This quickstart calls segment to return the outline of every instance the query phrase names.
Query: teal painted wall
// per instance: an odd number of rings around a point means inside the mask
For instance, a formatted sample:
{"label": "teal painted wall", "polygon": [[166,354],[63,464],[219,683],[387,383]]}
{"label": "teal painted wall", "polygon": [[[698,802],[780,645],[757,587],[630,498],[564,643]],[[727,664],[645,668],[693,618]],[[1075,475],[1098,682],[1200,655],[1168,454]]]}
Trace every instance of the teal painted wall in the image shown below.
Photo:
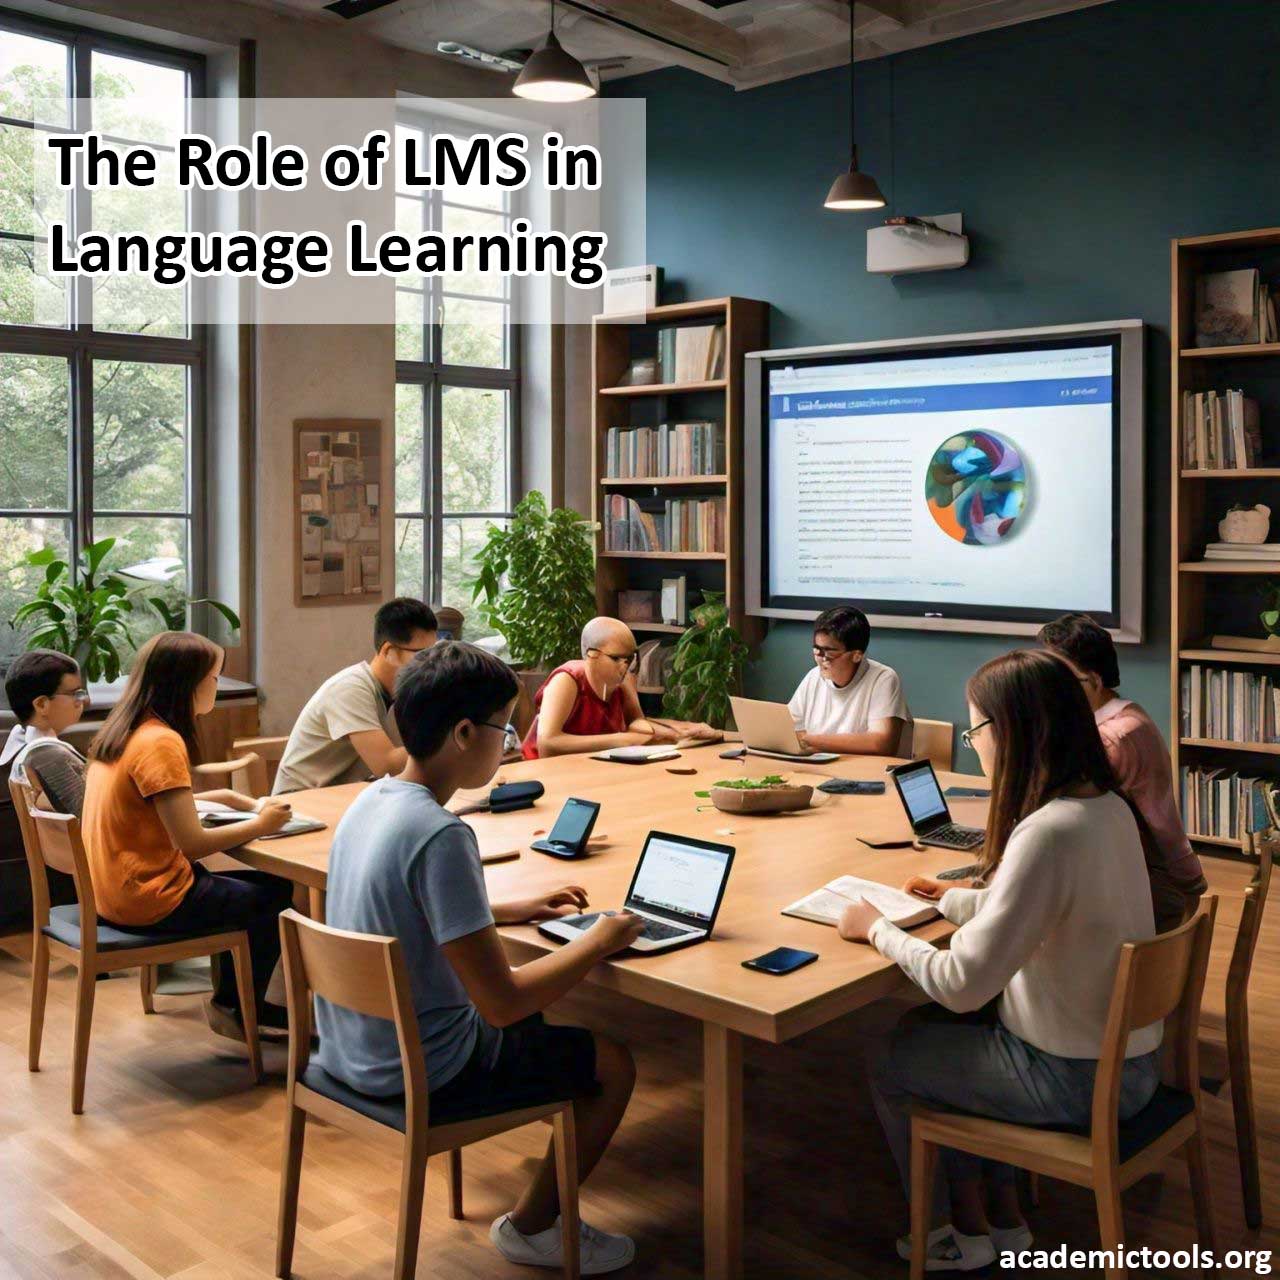
{"label": "teal painted wall", "polygon": [[[733,293],[771,302],[770,345],[777,347],[1136,317],[1147,322],[1146,643],[1122,649],[1123,686],[1168,730],[1169,242],[1172,237],[1272,225],[1280,221],[1280,5],[1271,0],[1114,0],[1108,4],[858,64],[860,164],[878,179],[893,212],[924,214],[963,211],[972,260],[964,270],[893,279],[865,272],[865,232],[878,215],[826,212],[821,202],[835,174],[848,163],[847,70],[833,70],[741,93],[681,69],[611,82],[609,96],[645,97],[648,117],[647,243],[644,260],[664,265],[668,301]],[[963,682],[976,666],[1010,646],[1000,638],[882,630],[873,637],[872,654],[900,670],[915,715],[963,721]],[[748,678],[757,696],[787,698],[810,662],[807,625],[774,623]]]}

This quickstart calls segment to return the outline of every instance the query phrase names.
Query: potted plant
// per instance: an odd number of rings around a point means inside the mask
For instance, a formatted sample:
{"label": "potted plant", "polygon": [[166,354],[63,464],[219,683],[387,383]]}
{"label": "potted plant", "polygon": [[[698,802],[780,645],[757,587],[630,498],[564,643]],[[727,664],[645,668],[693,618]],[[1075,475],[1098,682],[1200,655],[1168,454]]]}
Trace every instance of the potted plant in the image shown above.
{"label": "potted plant", "polygon": [[191,601],[171,585],[181,563],[171,559],[152,561],[118,570],[104,568],[104,562],[115,545],[115,538],[105,538],[86,547],[79,557],[77,574],[49,547],[26,555],[25,565],[44,570],[44,577],[33,598],[16,611],[9,625],[16,628],[29,621],[36,625],[27,640],[27,648],[44,647],[68,654],[79,663],[87,681],[114,681],[121,674],[123,661],[144,618],[159,618],[166,629],[183,629],[193,605],[206,604],[218,612],[235,632],[240,627],[239,617],[226,605],[211,599]]}
{"label": "potted plant", "polygon": [[691,624],[676,644],[663,702],[663,713],[675,719],[705,722],[715,727],[725,727],[730,719],[730,695],[738,693],[748,648],[735,628],[730,625],[723,593],[706,591],[703,604],[691,611]]}
{"label": "potted plant", "polygon": [[489,524],[485,544],[476,555],[477,574],[471,581],[473,601],[478,602],[481,615],[506,641],[511,665],[528,670],[548,670],[569,659],[579,657],[580,631],[595,612],[594,562],[590,522],[569,508],[548,509],[543,493],[533,489],[517,506],[509,529]]}

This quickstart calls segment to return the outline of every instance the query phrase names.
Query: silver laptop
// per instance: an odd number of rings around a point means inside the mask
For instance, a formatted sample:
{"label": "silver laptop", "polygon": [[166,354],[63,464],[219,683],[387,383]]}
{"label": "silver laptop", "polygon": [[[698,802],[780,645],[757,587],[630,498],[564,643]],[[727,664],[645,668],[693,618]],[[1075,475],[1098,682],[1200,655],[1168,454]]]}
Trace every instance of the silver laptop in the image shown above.
{"label": "silver laptop", "polygon": [[[644,931],[630,949],[639,952],[667,951],[709,939],[721,903],[735,851],[733,847],[652,830],[647,837],[623,907],[644,919]],[[564,942],[577,938],[604,913],[594,912],[564,917],[539,924],[540,933]]]}
{"label": "silver laptop", "polygon": [[735,697],[730,697],[734,718],[747,750],[753,754],[786,760],[820,763],[833,761],[839,758],[835,753],[810,751],[803,746],[798,738],[790,710],[785,704]]}

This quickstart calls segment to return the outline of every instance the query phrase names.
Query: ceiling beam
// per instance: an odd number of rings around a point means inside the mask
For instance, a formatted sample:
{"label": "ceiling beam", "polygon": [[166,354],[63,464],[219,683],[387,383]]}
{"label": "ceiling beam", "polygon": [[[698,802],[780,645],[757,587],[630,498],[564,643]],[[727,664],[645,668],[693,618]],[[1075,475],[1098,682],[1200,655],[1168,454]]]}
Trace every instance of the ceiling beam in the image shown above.
{"label": "ceiling beam", "polygon": [[907,0],[857,0],[858,7],[868,10],[879,17],[889,19],[899,27],[907,25],[910,20],[907,11]]}
{"label": "ceiling beam", "polygon": [[696,54],[734,68],[741,67],[747,58],[746,40],[739,31],[687,8],[673,0],[564,0],[572,7],[613,19],[662,41],[670,42]]}

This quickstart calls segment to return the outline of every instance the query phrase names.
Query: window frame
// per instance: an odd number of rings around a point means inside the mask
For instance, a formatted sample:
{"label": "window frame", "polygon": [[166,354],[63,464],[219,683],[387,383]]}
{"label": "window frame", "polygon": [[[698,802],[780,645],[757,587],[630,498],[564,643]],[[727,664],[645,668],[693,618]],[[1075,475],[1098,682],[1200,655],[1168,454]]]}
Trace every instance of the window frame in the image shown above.
{"label": "window frame", "polygon": [[[0,519],[65,521],[69,527],[71,573],[77,577],[79,556],[94,539],[93,521],[121,518],[181,520],[186,523],[185,588],[191,596],[204,595],[207,581],[207,514],[205,492],[207,326],[189,321],[186,338],[94,329],[91,305],[92,281],[81,279],[69,284],[66,323],[54,326],[0,323],[0,355],[31,355],[61,358],[68,362],[70,418],[68,508],[59,510],[0,508]],[[186,372],[186,462],[184,510],[124,510],[94,506],[94,424],[93,377],[95,361],[182,366]],[[93,53],[113,54],[180,70],[187,74],[187,124],[191,124],[192,104],[205,97],[206,61],[201,55],[77,25],[35,17],[0,6],[0,36],[9,31],[66,44],[68,101],[91,100]],[[70,196],[71,227],[90,227],[91,194],[79,187]],[[34,129],[37,123],[0,115],[0,124]],[[198,201],[188,197],[188,221],[198,226]],[[0,239],[30,242],[31,237],[9,234],[0,227]],[[70,110],[66,131],[85,129]],[[189,303],[188,315],[197,313]]]}
{"label": "window frame", "polygon": [[[423,360],[395,360],[395,386],[412,385],[421,388],[424,444],[420,478],[420,509],[402,512],[394,501],[393,525],[402,520],[417,520],[422,528],[423,548],[422,598],[429,603],[443,603],[444,525],[450,519],[511,520],[522,493],[522,438],[521,403],[523,384],[521,327],[517,322],[519,280],[509,275],[502,297],[448,292],[440,276],[424,279],[422,338]],[[444,391],[451,388],[507,391],[507,509],[500,511],[444,511],[443,504],[442,412]],[[442,312],[445,297],[492,303],[501,300],[506,308],[504,346],[508,359],[506,368],[451,364],[444,361]],[[432,187],[420,198],[427,212],[424,228],[441,229],[444,206],[491,214],[500,211],[445,199],[440,188]],[[397,114],[397,123],[420,131],[427,137],[433,132],[453,132],[469,123],[415,112]],[[508,222],[521,215],[518,193],[508,193],[502,213]],[[396,199],[405,198],[407,193],[396,191]]]}

